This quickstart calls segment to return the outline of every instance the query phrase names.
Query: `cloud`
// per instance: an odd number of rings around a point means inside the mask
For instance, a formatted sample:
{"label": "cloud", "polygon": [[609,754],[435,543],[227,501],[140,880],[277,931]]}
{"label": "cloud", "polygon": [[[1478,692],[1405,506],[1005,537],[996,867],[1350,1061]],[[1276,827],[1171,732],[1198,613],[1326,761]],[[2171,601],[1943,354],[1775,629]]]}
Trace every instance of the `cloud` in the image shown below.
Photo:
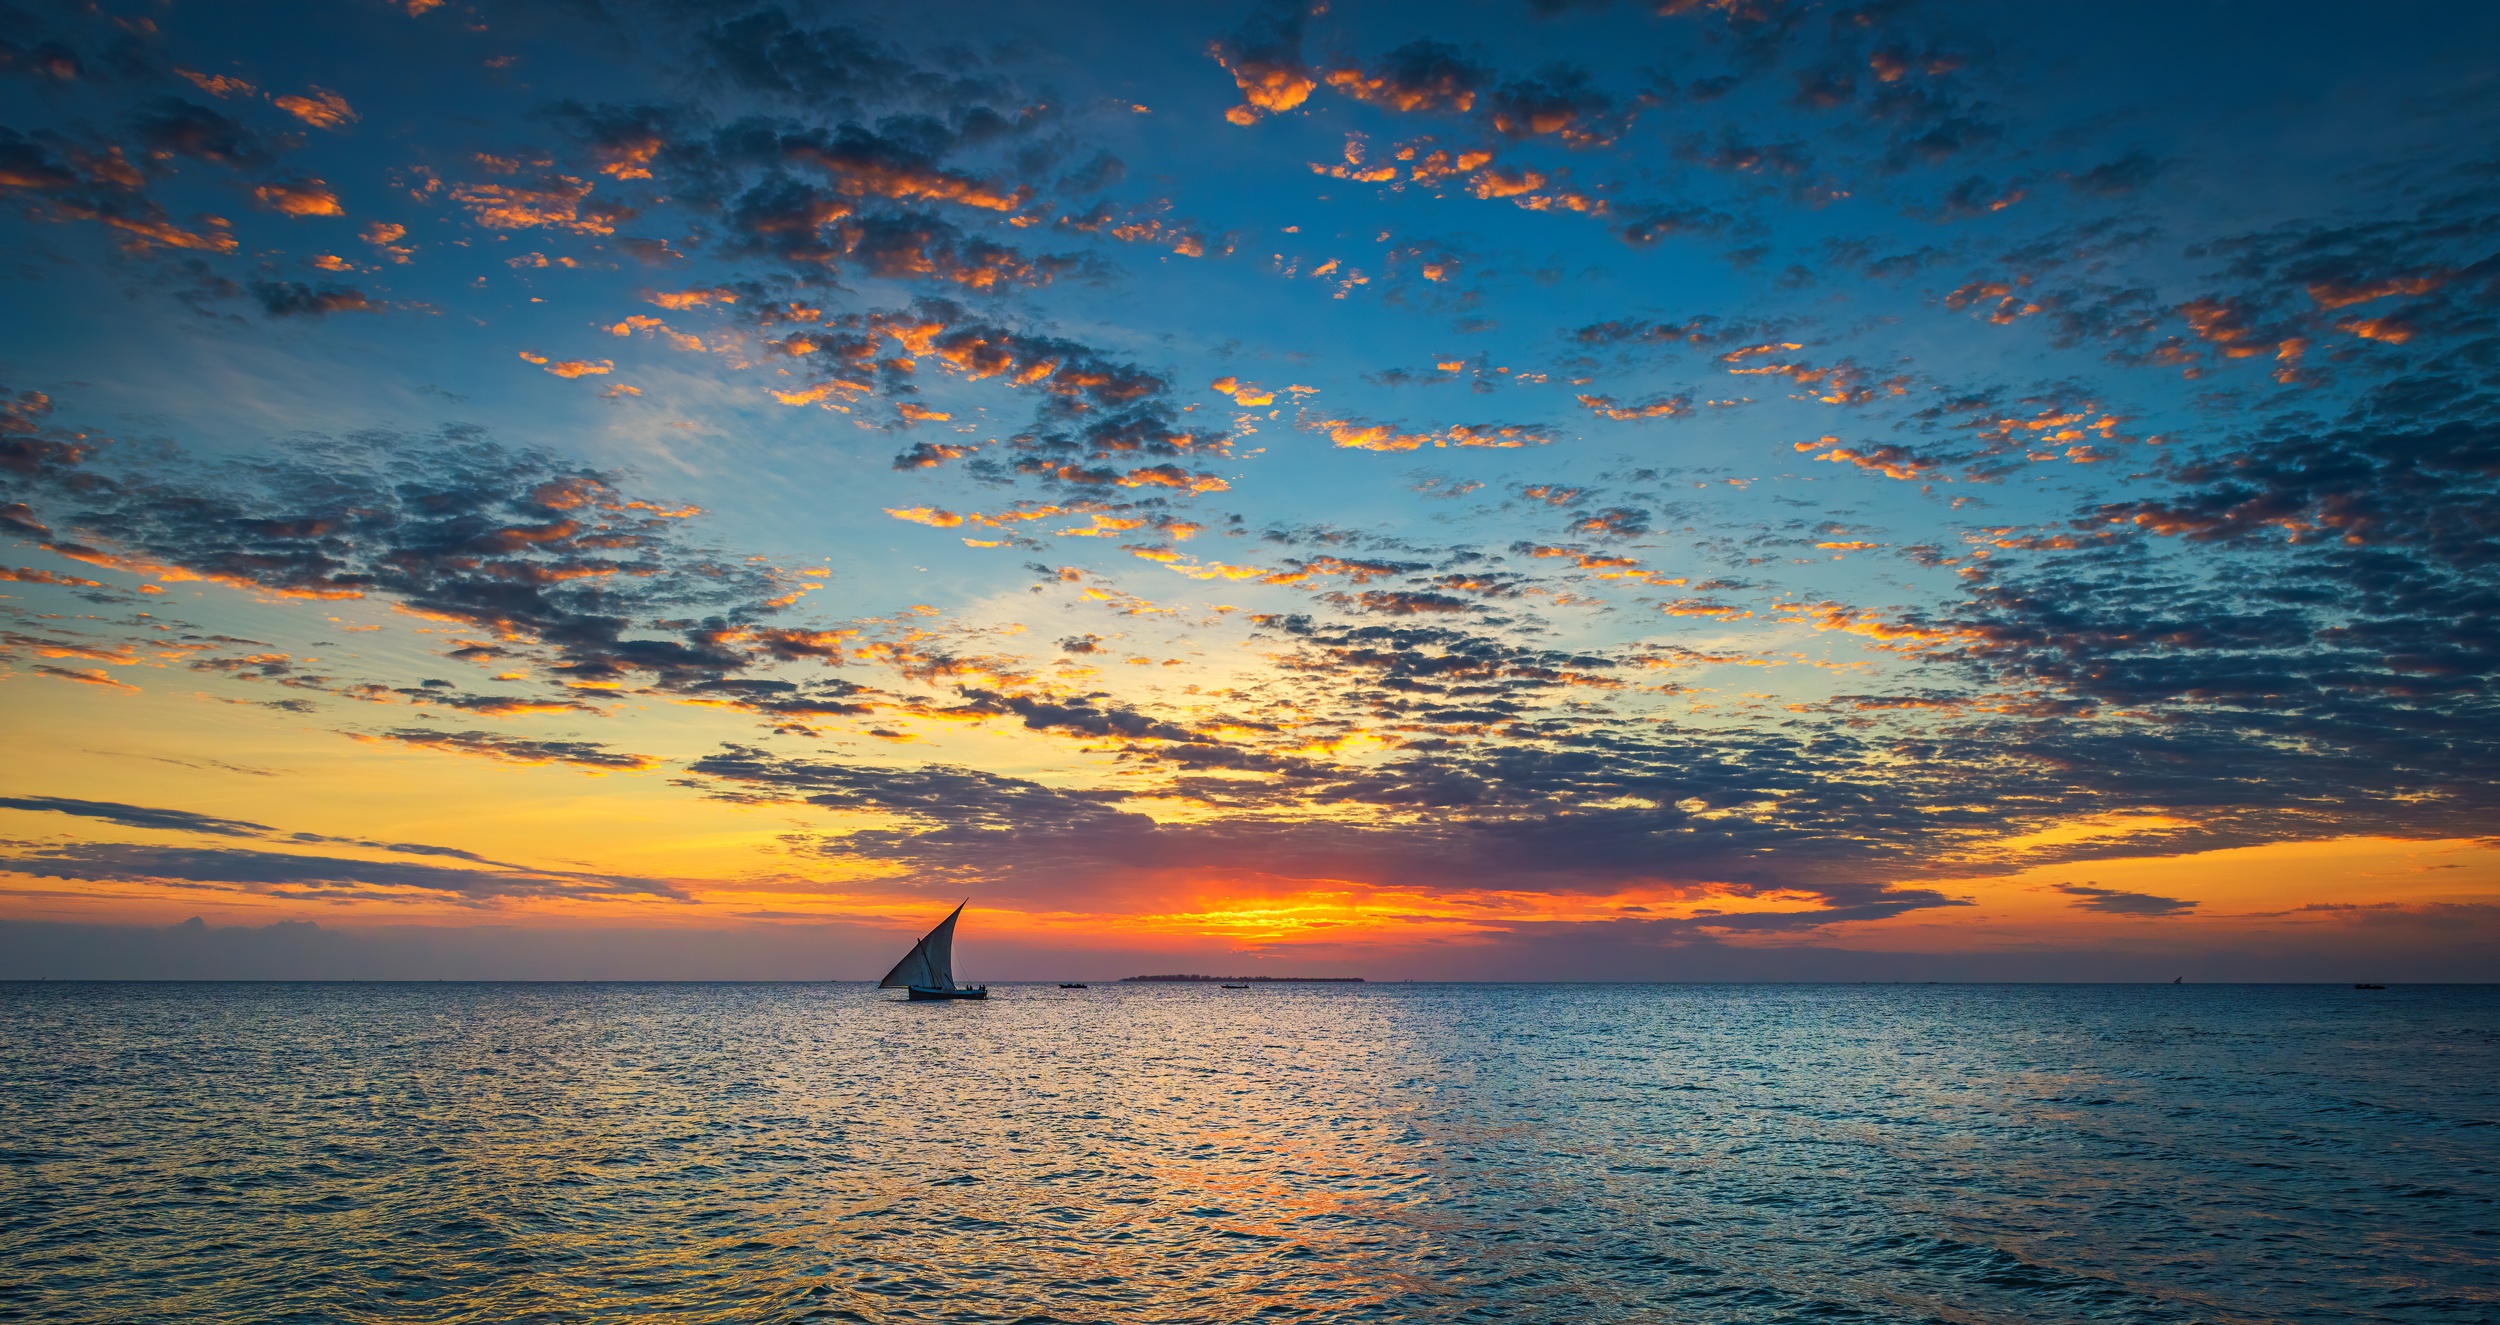
{"label": "cloud", "polygon": [[803,27],[782,7],[766,7],[742,16],[714,21],[701,31],[697,42],[725,77],[743,87],[829,106],[841,113],[855,113],[860,105],[885,100],[898,92],[915,67],[898,49],[847,26]]}
{"label": "cloud", "polygon": [[236,848],[143,846],[128,844],[81,844],[19,851],[0,857],[0,873],[39,878],[194,886],[301,897],[353,895],[446,897],[473,903],[540,897],[679,897],[679,889],[666,881],[629,876],[506,868],[464,868]]}
{"label": "cloud", "polygon": [[2167,165],[2140,148],[2123,156],[2068,176],[2067,183],[2077,193],[2100,197],[2118,197],[2142,189],[2160,175]]}
{"label": "cloud", "polygon": [[1317,85],[1316,73],[1305,63],[1302,51],[1305,11],[1295,0],[1264,0],[1234,31],[1210,44],[1209,54],[1232,75],[1244,101],[1226,113],[1230,122],[1244,126],[1256,123],[1262,116],[1300,108]]}
{"label": "cloud", "polygon": [[[1541,795],[1512,807],[1478,776],[1425,758],[1359,781],[1360,800],[1396,811],[1432,810],[1421,818],[1398,824],[1233,819],[1165,824],[1120,806],[1127,792],[1060,789],[951,765],[884,767],[789,759],[732,746],[692,765],[728,799],[797,800],[829,811],[899,816],[903,828],[856,828],[820,839],[826,855],[897,861],[937,879],[970,880],[1030,901],[1101,902],[1162,874],[1381,882],[1431,879],[1444,888],[1599,889],[1633,876],[1701,878],[1752,850],[1718,828],[1679,816],[1561,809]],[[1697,926],[1742,931],[1801,930],[1958,903],[1932,891],[1835,882],[1800,886],[1815,900],[1779,913],[1705,917]],[[1513,778],[1563,770],[1522,751],[1510,760]],[[1758,885],[1737,881],[1713,886],[1729,898],[1754,895]]]}
{"label": "cloud", "polygon": [[1325,435],[1339,448],[1394,452],[1443,447],[1510,449],[1550,443],[1558,436],[1550,426],[1538,424],[1466,424],[1414,431],[1403,431],[1400,426],[1354,417],[1332,417],[1307,413],[1296,423],[1302,430]]}
{"label": "cloud", "polygon": [[131,127],[141,147],[151,155],[188,157],[239,168],[259,168],[273,164],[277,149],[273,143],[235,118],[178,97],[164,97],[152,103],[135,118]]}
{"label": "cloud", "polygon": [[253,196],[263,208],[289,216],[344,217],[345,211],[338,197],[322,179],[307,178],[293,181],[279,181],[253,187]]}
{"label": "cloud", "polygon": [[66,576],[44,570],[20,567],[13,569],[0,565],[0,582],[42,584],[70,587],[103,588],[101,582],[74,576]]}
{"label": "cloud", "polygon": [[[832,403],[876,392],[908,402],[924,364],[965,383],[985,383],[1026,394],[1036,401],[1031,425],[1006,439],[1002,461],[973,461],[975,471],[996,479],[1029,478],[1049,489],[1097,492],[1114,489],[1193,496],[1226,490],[1228,481],[1210,472],[1157,462],[1229,455],[1229,432],[1182,426],[1183,407],[1170,376],[1114,357],[1082,342],[1013,327],[946,300],[921,299],[907,307],[831,317],[775,342],[779,353],[807,363],[822,380],[806,390],[774,393],[787,404]],[[897,468],[934,468],[953,447],[936,445],[897,457]],[[891,508],[902,518],[941,523],[964,518],[925,506]],[[1051,513],[1068,513],[1063,501]]]}
{"label": "cloud", "polygon": [[1354,594],[1332,593],[1324,596],[1327,600],[1356,611],[1380,615],[1407,616],[1422,614],[1458,614],[1480,610],[1478,604],[1440,592],[1393,590],[1364,590]]}
{"label": "cloud", "polygon": [[[32,194],[31,215],[58,222],[84,222],[104,226],[127,253],[144,254],[158,247],[205,253],[230,253],[238,245],[223,218],[200,216],[189,230],[175,223],[161,205],[146,193],[148,178],[118,144],[98,149],[71,143],[54,134],[27,135],[0,126],[0,192]],[[160,109],[156,117],[142,121],[141,137],[153,144],[142,149],[149,156],[200,154],[241,168],[267,162],[269,153],[239,125],[200,107],[188,107],[217,122],[186,119]]]}
{"label": "cloud", "polygon": [[337,132],[362,118],[340,94],[316,86],[309,88],[305,94],[270,97],[273,105],[311,126]]}
{"label": "cloud", "polygon": [[375,307],[361,291],[355,288],[325,284],[316,289],[301,282],[261,280],[253,282],[250,287],[252,294],[271,317],[321,317],[333,312],[352,311],[375,311]]}
{"label": "cloud", "polygon": [[132,805],[118,802],[99,802],[47,796],[0,797],[0,808],[32,812],[49,812],[96,819],[124,826],[229,836],[263,837],[275,835],[278,830],[248,821],[221,818],[184,811]]}
{"label": "cloud", "polygon": [[1324,76],[1328,87],[1344,95],[1406,113],[1425,112],[1465,113],[1473,109],[1478,93],[1493,77],[1491,71],[1468,60],[1457,47],[1427,39],[1402,45],[1371,66],[1347,65],[1329,69]]}
{"label": "cloud", "polygon": [[568,764],[592,771],[645,771],[659,766],[661,761],[655,756],[616,752],[602,743],[513,737],[480,731],[444,732],[425,729],[398,728],[359,736],[364,739],[473,755],[524,765]]}
{"label": "cloud", "polygon": [[2092,885],[2063,884],[2055,886],[2055,891],[2082,899],[2071,904],[2078,908],[2104,914],[2153,917],[2183,915],[2198,907],[2198,902],[2105,888]]}
{"label": "cloud", "polygon": [[456,187],[450,196],[467,207],[476,225],[495,230],[546,228],[586,235],[606,236],[615,234],[617,225],[638,215],[635,209],[619,201],[592,199],[593,183],[572,176],[548,175],[526,184],[475,183]]}
{"label": "cloud", "polygon": [[263,824],[156,807],[38,796],[0,798],[0,809],[61,814],[136,828],[227,838],[250,838],[288,847],[330,845],[390,854],[456,860],[484,868],[471,870],[225,848],[161,848],[124,844],[85,844],[0,855],[0,872],[59,878],[226,884],[239,887],[311,883],[331,888],[365,885],[392,888],[411,887],[478,897],[637,894],[677,896],[673,884],[631,876],[539,869],[502,862],[459,848],[280,830]]}
{"label": "cloud", "polygon": [[1537,75],[1504,83],[1486,98],[1485,121],[1497,133],[1516,139],[1551,136],[1573,147],[1596,147],[1611,144],[1626,122],[1609,97],[1592,86],[1588,72],[1567,64],[1556,64]]}
{"label": "cloud", "polygon": [[1614,421],[1635,421],[1659,418],[1675,418],[1690,414],[1692,410],[1690,394],[1659,395],[1627,403],[1618,403],[1613,396],[1583,393],[1576,397],[1579,403],[1598,417]]}
{"label": "cloud", "polygon": [[894,458],[891,468],[901,471],[935,468],[949,461],[972,455],[980,449],[977,444],[936,443],[922,440]]}
{"label": "cloud", "polygon": [[107,689],[137,693],[143,688],[122,681],[99,668],[75,669],[49,664],[34,664],[30,670],[60,679]]}
{"label": "cloud", "polygon": [[[485,442],[472,430],[456,429],[423,441],[382,433],[305,441],[242,463],[187,472],[182,466],[92,468],[100,455],[84,445],[20,437],[25,460],[0,478],[61,513],[45,521],[25,502],[14,521],[61,555],[166,581],[205,580],[282,598],[387,600],[410,611],[547,651],[548,677],[563,684],[618,683],[640,676],[671,686],[717,679],[750,665],[738,632],[789,603],[792,582],[764,564],[722,562],[687,538],[682,512],[620,493],[612,476]],[[522,699],[423,694],[424,702],[478,710],[583,710],[578,698]]]}

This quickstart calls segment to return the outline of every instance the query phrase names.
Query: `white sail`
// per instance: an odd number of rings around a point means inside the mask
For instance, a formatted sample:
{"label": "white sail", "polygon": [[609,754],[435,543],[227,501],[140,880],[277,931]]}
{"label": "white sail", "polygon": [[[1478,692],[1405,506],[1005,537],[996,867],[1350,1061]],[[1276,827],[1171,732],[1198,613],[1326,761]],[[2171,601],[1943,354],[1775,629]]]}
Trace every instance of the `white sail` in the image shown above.
{"label": "white sail", "polygon": [[880,983],[879,988],[916,986],[924,988],[950,989],[954,987],[951,957],[951,946],[955,924],[964,904],[960,904],[943,921],[919,941]]}

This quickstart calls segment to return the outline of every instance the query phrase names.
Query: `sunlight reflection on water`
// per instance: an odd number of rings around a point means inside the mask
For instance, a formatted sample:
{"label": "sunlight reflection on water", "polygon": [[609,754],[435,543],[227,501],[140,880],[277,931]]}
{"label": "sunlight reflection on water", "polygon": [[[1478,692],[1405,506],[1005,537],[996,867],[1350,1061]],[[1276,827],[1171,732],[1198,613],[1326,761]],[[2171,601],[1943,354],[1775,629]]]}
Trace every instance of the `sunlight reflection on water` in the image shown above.
{"label": "sunlight reflection on water", "polygon": [[857,985],[0,985],[0,990],[0,1316],[70,1321],[548,1321],[630,1316],[673,1321],[1803,1320],[2492,1321],[2500,1303],[2500,988],[1632,986],[995,987],[989,1003],[907,1004]]}

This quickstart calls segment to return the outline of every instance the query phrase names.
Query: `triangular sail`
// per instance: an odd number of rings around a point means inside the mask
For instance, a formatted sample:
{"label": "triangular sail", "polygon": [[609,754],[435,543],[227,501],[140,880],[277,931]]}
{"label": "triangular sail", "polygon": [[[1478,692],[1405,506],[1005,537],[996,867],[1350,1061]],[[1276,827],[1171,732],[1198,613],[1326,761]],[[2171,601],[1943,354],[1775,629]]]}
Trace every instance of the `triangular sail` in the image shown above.
{"label": "triangular sail", "polygon": [[960,904],[941,923],[915,944],[911,950],[880,982],[879,988],[916,986],[924,988],[953,988],[951,945],[955,924],[964,904]]}

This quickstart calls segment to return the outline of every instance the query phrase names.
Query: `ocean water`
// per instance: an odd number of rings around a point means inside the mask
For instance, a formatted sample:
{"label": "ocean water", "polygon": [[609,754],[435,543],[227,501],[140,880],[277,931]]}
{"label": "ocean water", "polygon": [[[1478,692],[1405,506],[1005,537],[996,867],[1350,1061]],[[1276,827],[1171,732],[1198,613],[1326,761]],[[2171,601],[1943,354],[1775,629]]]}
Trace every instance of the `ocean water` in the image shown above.
{"label": "ocean water", "polygon": [[0,1318],[86,1322],[946,1321],[2489,1322],[2500,1312],[2500,987],[1544,986],[996,987],[988,1004],[912,1004],[854,985],[0,985]]}

